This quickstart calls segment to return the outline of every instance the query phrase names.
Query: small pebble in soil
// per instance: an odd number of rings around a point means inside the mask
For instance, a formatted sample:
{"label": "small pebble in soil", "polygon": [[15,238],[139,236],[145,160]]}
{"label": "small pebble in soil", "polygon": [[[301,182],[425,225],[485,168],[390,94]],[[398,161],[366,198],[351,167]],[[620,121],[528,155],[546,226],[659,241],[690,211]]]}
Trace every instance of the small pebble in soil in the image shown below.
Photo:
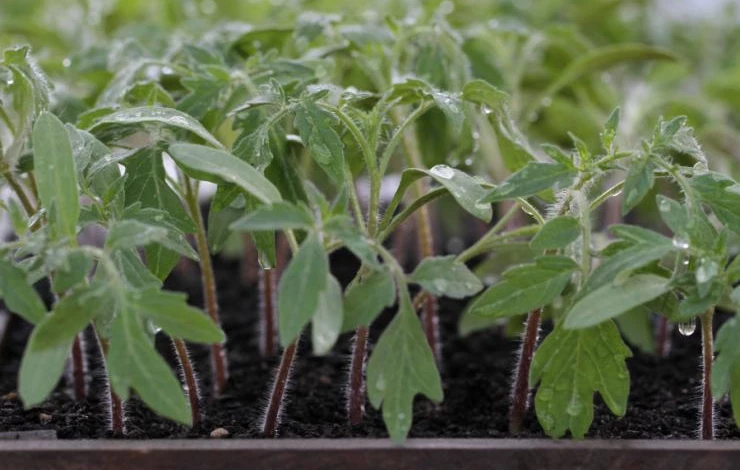
{"label": "small pebble in soil", "polygon": [[45,413],[40,413],[39,416],[39,420],[41,423],[42,424],[47,424],[51,422],[53,418],[52,415]]}
{"label": "small pebble in soil", "polygon": [[328,376],[324,374],[322,374],[319,378],[319,382],[324,385],[328,385],[332,383],[332,379]]}
{"label": "small pebble in soil", "polygon": [[18,396],[17,392],[11,392],[6,394],[1,397],[2,400],[15,400],[19,397]]}
{"label": "small pebble in soil", "polygon": [[212,430],[210,434],[211,439],[212,438],[225,438],[229,436],[230,435],[229,431],[224,428],[217,428],[213,430]]}

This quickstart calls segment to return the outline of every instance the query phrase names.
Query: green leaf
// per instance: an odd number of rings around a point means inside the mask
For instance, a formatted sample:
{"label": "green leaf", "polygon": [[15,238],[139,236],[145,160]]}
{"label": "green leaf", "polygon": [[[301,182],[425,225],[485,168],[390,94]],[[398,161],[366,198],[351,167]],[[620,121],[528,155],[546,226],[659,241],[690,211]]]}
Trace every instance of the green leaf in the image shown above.
{"label": "green leaf", "polygon": [[549,220],[544,224],[530,242],[530,247],[537,250],[549,250],[562,248],[568,245],[574,241],[580,236],[581,230],[578,219],[568,216],[560,216]]}
{"label": "green leaf", "polygon": [[462,98],[467,101],[473,102],[481,105],[487,107],[487,113],[499,108],[507,102],[509,98],[508,94],[498,89],[484,80],[478,79],[474,79],[464,85],[462,92]]}
{"label": "green leaf", "polygon": [[715,400],[721,399],[725,394],[729,393],[731,399],[734,419],[737,425],[740,426],[740,340],[740,319],[733,317],[724,323],[716,335],[716,348],[717,354],[711,376],[712,394]]}
{"label": "green leaf", "polygon": [[106,284],[96,283],[79,287],[71,291],[56,303],[50,315],[48,315],[40,322],[35,331],[35,342],[30,346],[38,350],[67,346],[72,342],[77,334],[85,329],[95,316],[111,307],[110,298],[110,293],[106,288]]}
{"label": "green leaf", "polygon": [[380,269],[381,265],[378,261],[378,256],[372,241],[363,235],[357,226],[353,223],[351,218],[345,215],[332,217],[324,223],[324,230],[331,236],[339,240],[364,264],[373,269]]}
{"label": "green leaf", "polygon": [[530,162],[523,168],[510,176],[501,184],[488,193],[480,202],[486,203],[531,196],[551,188],[557,189],[570,185],[577,174],[577,170],[569,166],[559,163]]}
{"label": "green leaf", "polygon": [[316,234],[312,233],[304,241],[295,255],[286,268],[280,279],[278,291],[279,335],[282,346],[286,346],[293,342],[317,311],[322,293],[326,288],[329,271],[328,259],[323,247]]}
{"label": "green leaf", "polygon": [[187,295],[183,293],[163,291],[156,287],[152,287],[141,290],[132,291],[128,298],[128,304],[136,313],[149,319],[171,336],[189,341],[207,344],[220,343],[225,340],[225,336],[219,327],[202,311],[187,304]]}
{"label": "green leaf", "polygon": [[605,150],[612,150],[612,145],[617,133],[619,125],[621,112],[619,106],[612,111],[604,126],[603,132],[601,134],[602,145]]}
{"label": "green leaf", "polygon": [[540,385],[535,396],[535,407],[538,420],[547,434],[555,439],[563,436],[568,429],[575,438],[583,438],[593,421],[593,393],[599,392],[605,403],[614,414],[621,417],[625,414],[631,380],[624,360],[632,355],[628,347],[623,343],[618,330],[613,322],[606,322],[587,330],[569,330],[558,327],[549,335],[535,353],[530,376],[530,386]]}
{"label": "green leaf", "polygon": [[695,176],[690,180],[691,187],[698,192],[700,197],[705,203],[709,205],[720,221],[729,229],[740,235],[740,186],[733,180],[729,177],[718,173],[711,173]]}
{"label": "green leaf", "polygon": [[642,201],[652,188],[654,183],[654,166],[649,158],[644,158],[631,163],[627,174],[624,186],[624,197],[622,207],[622,215],[626,214]]}
{"label": "green leaf", "polygon": [[429,170],[413,168],[404,170],[401,181],[392,201],[387,209],[393,211],[400,203],[407,189],[416,181],[425,176],[431,177],[449,192],[460,206],[472,215],[487,222],[492,219],[492,209],[490,205],[479,201],[487,194],[478,180],[457,169],[444,165],[437,165]]}
{"label": "green leaf", "polygon": [[660,296],[668,291],[670,280],[662,277],[650,274],[638,274],[619,284],[615,282],[605,284],[579,299],[566,315],[564,325],[568,329],[580,329],[594,326],[628,311]]}
{"label": "green leaf", "polygon": [[655,354],[655,336],[653,324],[651,320],[651,310],[645,306],[641,306],[628,311],[614,319],[620,330],[627,341],[638,348],[645,354]]}
{"label": "green leaf", "polygon": [[71,342],[63,345],[45,349],[37,347],[35,330],[31,335],[23,355],[20,366],[18,378],[18,389],[25,408],[30,408],[43,402],[56,386],[64,371],[71,346]]}
{"label": "green leaf", "polygon": [[624,272],[634,271],[652,262],[660,259],[673,249],[672,243],[667,238],[668,242],[664,244],[656,245],[645,243],[640,243],[619,252],[605,261],[592,271],[578,295],[581,298],[593,292],[599,288],[610,283],[619,276],[624,276]]}
{"label": "green leaf", "polygon": [[421,393],[437,403],[443,400],[441,380],[432,351],[423,333],[419,319],[414,313],[410,298],[406,290],[402,288],[399,311],[383,333],[375,346],[367,367],[368,398],[374,407],[383,409],[383,418],[391,438],[397,442],[402,442],[411,429],[414,396]]}
{"label": "green leaf", "polygon": [[232,233],[229,228],[231,224],[243,216],[245,211],[245,202],[242,190],[238,187],[234,185],[219,185],[213,198],[208,212],[207,231],[208,243],[211,248],[211,252],[215,254],[221,251]]}
{"label": "green leaf", "polygon": [[53,237],[74,237],[77,232],[77,223],[79,219],[80,209],[77,176],[73,154],[68,134],[62,122],[52,114],[48,112],[42,112],[35,123],[32,134],[34,158],[34,173],[37,181],[38,195],[43,207],[47,209],[47,216]]}
{"label": "green leaf", "polygon": [[281,201],[281,195],[275,186],[260,173],[248,164],[240,160],[236,157],[224,151],[194,144],[177,143],[170,146],[168,152],[177,163],[190,175],[195,178],[213,182],[218,184],[231,183],[235,184],[245,191],[251,194],[264,203],[269,204]]}
{"label": "green leaf", "polygon": [[139,202],[143,208],[156,208],[166,212],[173,223],[178,229],[186,233],[195,232],[195,225],[185,209],[180,198],[167,183],[165,170],[161,155],[163,151],[156,147],[146,147],[139,150],[125,161],[127,177],[124,184],[125,198],[125,207]]}
{"label": "green leaf", "polygon": [[309,101],[304,101],[296,111],[294,123],[304,143],[308,147],[313,158],[335,182],[338,186],[342,186],[344,181],[344,160],[343,143],[332,127],[338,120],[334,115],[320,108],[315,104]]}
{"label": "green leaf", "polygon": [[0,293],[9,311],[17,314],[32,324],[36,324],[40,322],[46,314],[46,308],[38,293],[29,283],[27,279],[26,274],[22,269],[15,266],[8,260],[0,259]]}
{"label": "green leaf", "polygon": [[250,232],[257,231],[293,230],[298,229],[307,230],[313,227],[314,221],[312,215],[305,207],[294,205],[288,202],[283,201],[267,205],[261,205],[255,210],[234,222],[230,225],[229,230]]}
{"label": "green leaf", "polygon": [[592,73],[626,62],[652,60],[676,60],[676,56],[664,49],[638,44],[623,43],[596,48],[581,55],[569,64],[555,80],[532,102],[541,103],[544,98],[552,96],[587,74]]}
{"label": "green leaf", "polygon": [[134,389],[145,403],[158,414],[187,425],[192,425],[192,416],[179,381],[165,361],[156,351],[136,313],[127,307],[119,311],[114,321],[107,363],[111,383],[116,393],[125,401],[129,395],[129,388]]}
{"label": "green leaf", "polygon": [[350,285],[346,290],[343,307],[344,313],[344,320],[342,330],[344,332],[353,330],[360,326],[369,326],[385,308],[392,306],[396,299],[396,289],[394,279],[389,270],[381,269],[369,273],[358,281]]}
{"label": "green leaf", "polygon": [[453,298],[464,298],[475,294],[483,289],[483,284],[464,264],[455,260],[455,255],[440,257],[432,257],[423,259],[408,278],[409,282],[418,284],[428,291],[436,296],[445,296]]}
{"label": "green leaf", "polygon": [[94,261],[84,253],[70,250],[66,251],[59,265],[55,267],[51,278],[52,284],[52,289],[55,293],[62,294],[73,288],[87,277],[94,265]]}
{"label": "green leaf", "polygon": [[498,318],[526,313],[545,306],[551,302],[562,293],[570,280],[572,273],[578,269],[577,265],[572,259],[561,256],[544,256],[536,259],[535,264],[526,264],[509,269],[503,273],[503,280],[484,291],[474,302],[470,309],[471,314]]}
{"label": "green leaf", "polygon": [[110,228],[106,242],[106,248],[112,250],[128,250],[164,240],[167,236],[167,230],[163,228],[147,224],[134,220],[121,220],[114,223]]}
{"label": "green leaf", "polygon": [[215,147],[222,148],[222,144],[196,120],[189,115],[177,110],[170,108],[148,106],[122,109],[109,114],[97,120],[90,128],[91,133],[98,135],[105,134],[112,129],[116,130],[123,126],[152,126],[159,127],[163,126],[181,129],[193,134]]}
{"label": "green leaf", "polygon": [[329,275],[326,283],[326,287],[320,294],[316,311],[313,318],[312,325],[312,340],[313,350],[315,355],[323,355],[328,353],[336,342],[342,330],[343,314],[343,308],[342,289],[340,284],[333,276]]}

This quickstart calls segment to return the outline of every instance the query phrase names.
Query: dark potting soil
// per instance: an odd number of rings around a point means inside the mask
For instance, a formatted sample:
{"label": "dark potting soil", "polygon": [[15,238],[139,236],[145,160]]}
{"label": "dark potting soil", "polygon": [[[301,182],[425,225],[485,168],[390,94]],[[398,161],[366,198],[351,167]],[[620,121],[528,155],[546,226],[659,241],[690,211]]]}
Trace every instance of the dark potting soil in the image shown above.
{"label": "dark potting soil", "polygon": [[[218,261],[216,265],[223,324],[229,337],[227,348],[231,375],[227,392],[218,399],[212,397],[207,347],[192,345],[191,354],[201,379],[204,419],[198,429],[187,429],[155,415],[135,398],[126,404],[128,437],[137,439],[207,437],[215,428],[225,428],[231,437],[257,439],[260,420],[277,361],[260,359],[257,343],[257,294],[255,286],[241,286],[238,263]],[[493,329],[462,338],[455,335],[455,327],[464,303],[443,300],[439,306],[443,336],[443,377],[445,400],[439,406],[417,397],[411,437],[511,437],[507,431],[507,415],[510,378],[517,352],[518,341],[506,338]],[[588,436],[607,439],[672,438],[696,438],[700,398],[700,336],[699,332],[690,337],[674,336],[670,357],[663,359],[637,352],[628,362],[632,384],[627,415],[621,419],[614,417],[597,396],[594,421]],[[301,344],[280,429],[280,436],[306,438],[387,437],[380,413],[369,406],[364,424],[351,428],[346,423],[345,392],[351,336],[345,335],[330,355],[312,358],[307,338]],[[75,403],[63,385],[41,406],[25,411],[16,393],[18,364],[30,327],[18,319],[3,349],[0,367],[0,431],[52,429],[63,439],[98,438],[111,437],[107,429],[106,399],[100,355],[88,334],[87,346],[91,373],[90,396],[84,403]],[[733,422],[729,402],[717,404],[716,436],[723,439],[739,439],[740,431]],[[168,287],[188,291],[193,304],[200,305],[201,297],[196,267],[189,277],[180,276],[168,282]],[[353,260],[341,255],[332,262],[337,278],[349,280],[357,266]],[[533,413],[529,411],[521,437],[545,437]],[[166,355],[173,349],[166,337],[158,337],[157,344]],[[379,331],[372,331],[371,340],[376,341]]]}

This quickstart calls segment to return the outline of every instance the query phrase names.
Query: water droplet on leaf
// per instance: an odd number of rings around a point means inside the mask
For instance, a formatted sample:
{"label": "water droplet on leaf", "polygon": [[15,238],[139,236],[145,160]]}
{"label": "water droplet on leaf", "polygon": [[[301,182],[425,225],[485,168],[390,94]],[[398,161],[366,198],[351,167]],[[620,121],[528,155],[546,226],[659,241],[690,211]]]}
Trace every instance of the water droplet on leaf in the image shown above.
{"label": "water droplet on leaf", "polygon": [[455,176],[454,170],[447,165],[435,165],[430,171],[435,175],[441,178],[447,179],[451,179]]}
{"label": "water droplet on leaf", "polygon": [[684,238],[680,236],[676,235],[673,239],[672,243],[673,243],[674,248],[681,250],[688,250],[690,246],[689,241]]}
{"label": "water droplet on leaf", "polygon": [[691,336],[696,330],[696,322],[694,318],[686,322],[679,323],[678,328],[681,335],[686,336]]}

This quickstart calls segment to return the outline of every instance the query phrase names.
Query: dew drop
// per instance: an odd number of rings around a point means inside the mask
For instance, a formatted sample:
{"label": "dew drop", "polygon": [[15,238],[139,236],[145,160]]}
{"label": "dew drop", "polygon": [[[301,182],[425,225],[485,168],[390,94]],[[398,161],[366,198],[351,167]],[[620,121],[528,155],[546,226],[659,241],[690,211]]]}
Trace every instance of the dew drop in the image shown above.
{"label": "dew drop", "polygon": [[582,412],[583,408],[583,404],[580,402],[575,400],[571,400],[568,405],[566,409],[566,413],[571,416],[577,416]]}
{"label": "dew drop", "polygon": [[696,330],[696,322],[694,318],[686,322],[679,323],[678,328],[681,335],[686,336],[691,336]]}
{"label": "dew drop", "polygon": [[63,67],[68,68],[71,66],[71,59],[67,57],[68,58],[63,59],[62,63]]}
{"label": "dew drop", "polygon": [[489,115],[493,112],[491,108],[487,105],[483,104],[480,108],[481,112],[485,115]]}
{"label": "dew drop", "polygon": [[696,163],[693,167],[694,174],[705,174],[709,172],[708,167],[706,163],[701,161]]}
{"label": "dew drop", "polygon": [[170,67],[169,66],[165,66],[161,69],[161,73],[164,75],[172,75],[174,74],[174,70]]}
{"label": "dew drop", "polygon": [[473,164],[473,158],[469,157],[464,160],[465,165],[470,166]]}
{"label": "dew drop", "polygon": [[433,167],[430,171],[435,175],[441,178],[446,179],[451,179],[455,176],[454,170],[447,165],[441,164],[442,165],[437,165]]}
{"label": "dew drop", "polygon": [[9,76],[6,81],[6,85],[8,85],[9,86],[14,84],[14,80],[12,76]]}
{"label": "dew drop", "polygon": [[704,284],[710,281],[718,274],[719,268],[718,264],[711,260],[702,259],[696,272],[695,277],[698,284]]}
{"label": "dew drop", "polygon": [[548,107],[552,104],[552,100],[550,97],[546,97],[542,99],[541,106],[544,107]]}
{"label": "dew drop", "polygon": [[542,401],[547,402],[551,401],[553,397],[554,393],[553,389],[549,387],[543,387],[538,391],[537,398]]}
{"label": "dew drop", "polygon": [[540,422],[544,429],[551,429],[554,425],[555,424],[555,420],[552,415],[551,415],[547,413],[542,413],[537,415]]}
{"label": "dew drop", "polygon": [[378,378],[375,385],[376,389],[380,391],[384,391],[386,387],[386,383],[385,380],[384,375],[380,374]]}
{"label": "dew drop", "polygon": [[666,199],[661,199],[659,205],[659,209],[660,211],[665,213],[670,211],[671,207],[670,202]]}
{"label": "dew drop", "polygon": [[689,241],[682,237],[678,235],[674,237],[672,241],[674,248],[681,250],[688,250],[690,246]]}
{"label": "dew drop", "polygon": [[445,292],[447,289],[447,281],[446,281],[442,279],[436,279],[434,282],[435,289],[436,289],[440,292]]}

